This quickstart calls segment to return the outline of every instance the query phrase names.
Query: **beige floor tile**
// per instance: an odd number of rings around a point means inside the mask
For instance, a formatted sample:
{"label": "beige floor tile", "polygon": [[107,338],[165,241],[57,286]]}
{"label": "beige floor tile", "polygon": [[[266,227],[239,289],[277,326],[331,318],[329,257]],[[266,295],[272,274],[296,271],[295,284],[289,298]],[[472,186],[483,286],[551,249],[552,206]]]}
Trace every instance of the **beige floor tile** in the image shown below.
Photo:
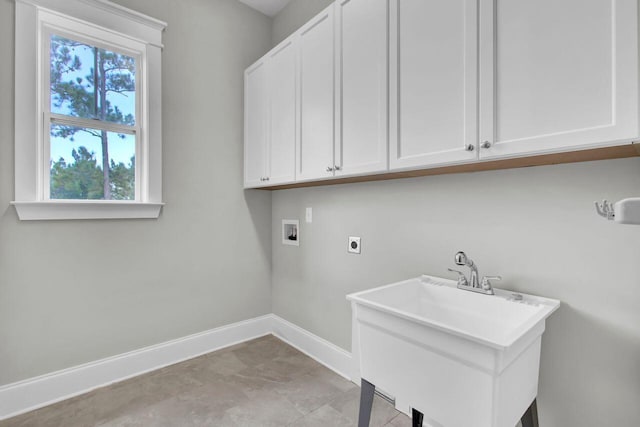
{"label": "beige floor tile", "polygon": [[[357,423],[359,413],[360,393],[360,388],[355,388],[343,393],[331,402],[330,406]],[[388,402],[376,395],[374,399],[371,415],[370,426],[375,427],[384,426],[400,413]]]}
{"label": "beige floor tile", "polygon": [[[246,427],[315,426],[356,426],[360,392],[357,386],[273,336],[266,336],[161,369],[1,422],[0,427],[65,427],[186,426]],[[401,422],[393,418],[399,413],[388,402],[375,398],[371,426],[381,426],[389,422]],[[404,424],[390,424],[397,427]]]}
{"label": "beige floor tile", "polygon": [[324,405],[311,413],[295,421],[291,425],[291,427],[350,427],[355,426],[353,421],[328,405]]}
{"label": "beige floor tile", "polygon": [[246,404],[250,399],[239,390],[222,383],[217,384],[209,384],[186,391],[168,399],[106,422],[99,424],[101,426],[115,427],[126,426],[211,426],[219,425],[224,417],[227,410],[242,404]]}
{"label": "beige floor tile", "polygon": [[302,414],[307,414],[314,411],[333,400],[343,391],[335,385],[321,377],[316,376],[311,373],[305,373],[296,376],[290,381],[278,388],[275,392],[287,398]]}
{"label": "beige floor tile", "polygon": [[412,422],[411,418],[404,414],[400,413],[391,420],[386,426],[393,427],[412,427]]}
{"label": "beige floor tile", "polygon": [[278,427],[287,426],[304,415],[296,409],[294,405],[286,398],[270,393],[260,393],[253,396],[249,401],[234,407],[226,411],[221,424],[225,426],[258,427]]}
{"label": "beige floor tile", "polygon": [[230,375],[241,371],[249,367],[241,361],[237,356],[235,352],[224,352],[218,353],[216,352],[206,356],[206,364],[202,363],[206,368],[208,370],[223,375]]}

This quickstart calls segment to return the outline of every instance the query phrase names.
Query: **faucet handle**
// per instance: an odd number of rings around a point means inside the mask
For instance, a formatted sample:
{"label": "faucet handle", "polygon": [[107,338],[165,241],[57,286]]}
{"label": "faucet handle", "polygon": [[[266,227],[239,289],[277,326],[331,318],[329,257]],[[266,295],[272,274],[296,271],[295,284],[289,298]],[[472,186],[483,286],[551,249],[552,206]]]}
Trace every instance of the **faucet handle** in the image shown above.
{"label": "faucet handle", "polygon": [[459,275],[458,278],[458,286],[468,286],[468,282],[466,276],[460,271],[454,269],[448,268],[448,271],[457,273]]}
{"label": "faucet handle", "polygon": [[497,281],[503,280],[501,276],[484,276],[482,279],[481,284],[481,288],[487,290],[492,289],[491,282],[492,280]]}

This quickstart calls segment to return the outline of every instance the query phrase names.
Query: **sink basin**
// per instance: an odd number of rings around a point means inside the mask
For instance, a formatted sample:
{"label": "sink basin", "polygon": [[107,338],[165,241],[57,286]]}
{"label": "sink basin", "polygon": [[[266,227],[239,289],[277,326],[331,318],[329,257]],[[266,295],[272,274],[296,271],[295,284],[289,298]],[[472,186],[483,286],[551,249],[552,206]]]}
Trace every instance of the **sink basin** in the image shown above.
{"label": "sink basin", "polygon": [[396,408],[408,414],[412,407],[423,413],[425,424],[435,427],[514,427],[537,394],[540,348],[546,318],[559,307],[560,301],[495,289],[495,295],[485,295],[458,289],[455,281],[429,276],[416,278],[349,295],[353,313],[353,352],[360,376],[396,399]]}

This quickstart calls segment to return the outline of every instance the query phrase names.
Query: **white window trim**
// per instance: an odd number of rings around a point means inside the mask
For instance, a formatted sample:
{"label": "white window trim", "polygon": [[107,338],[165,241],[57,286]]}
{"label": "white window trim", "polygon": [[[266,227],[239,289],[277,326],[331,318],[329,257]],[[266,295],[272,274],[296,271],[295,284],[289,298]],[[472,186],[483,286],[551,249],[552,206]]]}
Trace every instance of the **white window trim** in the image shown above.
{"label": "white window trim", "polygon": [[[163,205],[162,195],[161,74],[162,33],[167,24],[105,0],[16,0],[15,101],[15,201],[12,202],[21,220],[143,218],[157,218]],[[136,152],[136,201],[92,200],[50,200],[45,197],[44,185],[48,181],[44,175],[48,173],[48,159],[44,158],[44,142],[49,124],[44,122],[44,86],[49,64],[42,49],[43,32],[52,27],[83,33],[83,29],[91,28],[93,32],[103,33],[111,38],[126,41],[127,46],[135,46],[140,53],[139,61],[142,74],[138,118],[141,122]]]}

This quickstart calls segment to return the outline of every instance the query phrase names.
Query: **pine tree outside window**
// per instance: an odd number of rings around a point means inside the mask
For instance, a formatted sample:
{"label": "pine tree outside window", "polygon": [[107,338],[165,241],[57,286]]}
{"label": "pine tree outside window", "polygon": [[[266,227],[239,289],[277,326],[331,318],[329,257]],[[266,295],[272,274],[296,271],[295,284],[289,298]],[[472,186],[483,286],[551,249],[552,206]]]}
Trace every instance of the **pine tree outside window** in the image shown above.
{"label": "pine tree outside window", "polygon": [[167,24],[105,0],[16,0],[16,196],[14,204],[20,219],[157,218],[162,207],[161,166],[161,34]]}
{"label": "pine tree outside window", "polygon": [[136,91],[136,71],[139,61],[134,54],[120,53],[67,37],[50,32],[47,37],[49,57],[49,107],[45,114],[45,121],[50,123],[48,142],[50,165],[49,184],[43,187],[49,190],[48,199],[71,199],[136,200],[136,176],[135,171],[136,141],[141,129],[135,124],[138,109]]}

